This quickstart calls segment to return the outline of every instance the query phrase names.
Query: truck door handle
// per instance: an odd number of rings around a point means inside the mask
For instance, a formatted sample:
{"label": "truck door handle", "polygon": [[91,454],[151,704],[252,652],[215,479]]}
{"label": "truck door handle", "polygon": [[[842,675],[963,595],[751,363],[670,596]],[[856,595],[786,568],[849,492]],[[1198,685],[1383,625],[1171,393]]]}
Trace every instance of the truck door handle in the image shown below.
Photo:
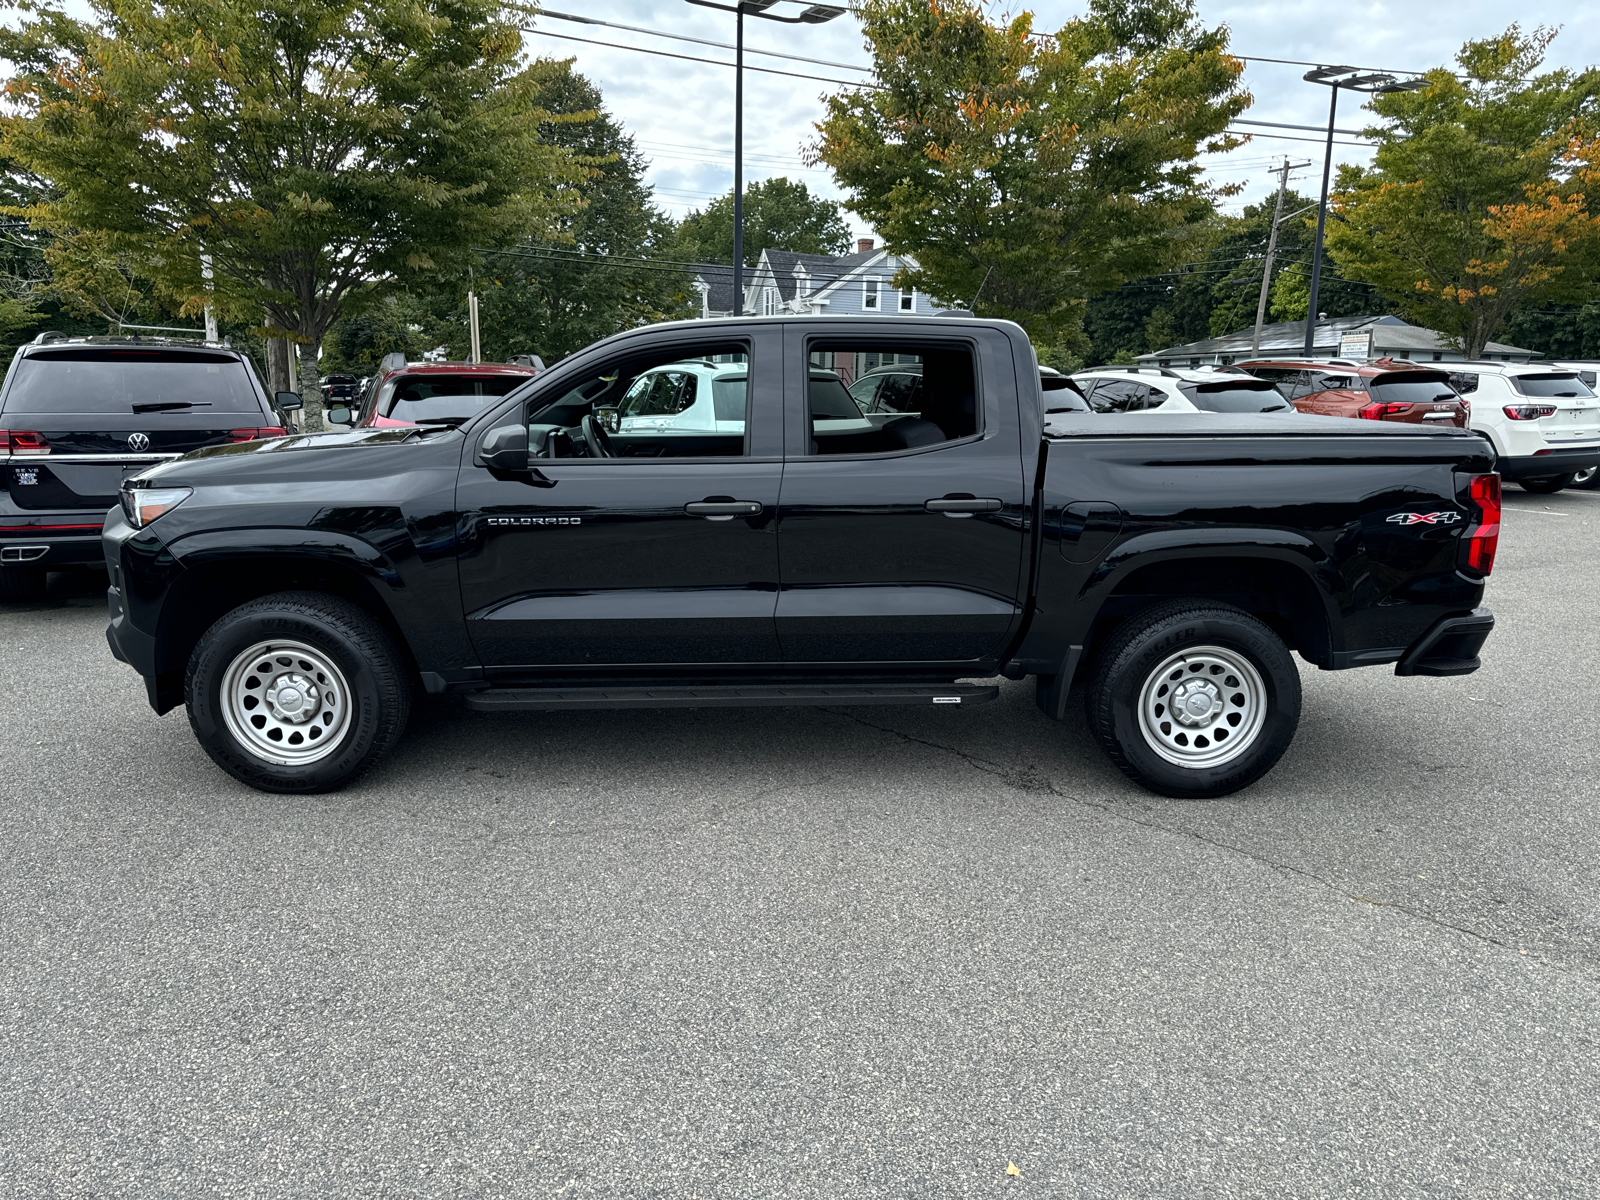
{"label": "truck door handle", "polygon": [[931,513],[939,513],[953,517],[963,517],[982,512],[997,512],[1003,509],[1003,501],[997,498],[977,498],[970,496],[951,496],[926,500],[924,506],[925,510]]}
{"label": "truck door handle", "polygon": [[685,505],[684,510],[686,514],[714,520],[729,520],[737,516],[752,516],[761,514],[764,506],[758,502],[716,499],[709,499],[701,502],[692,502]]}

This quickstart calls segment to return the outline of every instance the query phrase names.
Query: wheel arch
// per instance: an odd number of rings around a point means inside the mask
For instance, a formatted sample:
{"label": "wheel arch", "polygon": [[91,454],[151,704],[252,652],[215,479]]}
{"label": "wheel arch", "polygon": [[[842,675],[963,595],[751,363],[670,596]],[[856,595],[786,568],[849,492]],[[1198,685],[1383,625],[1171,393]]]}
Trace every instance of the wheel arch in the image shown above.
{"label": "wheel arch", "polygon": [[1210,546],[1165,547],[1114,556],[1099,583],[1100,602],[1084,634],[1085,654],[1091,654],[1123,620],[1151,606],[1184,596],[1228,604],[1260,619],[1303,658],[1320,666],[1330,666],[1342,645],[1336,600],[1329,586],[1343,581],[1334,571],[1334,580],[1318,580],[1318,571],[1333,571],[1319,547],[1308,539],[1296,537],[1277,545],[1261,545],[1259,532],[1251,532],[1255,544],[1222,541]]}
{"label": "wheel arch", "polygon": [[[305,541],[299,546],[246,551],[222,546],[190,546],[180,557],[185,569],[177,573],[162,603],[156,637],[156,668],[163,703],[170,708],[181,702],[182,676],[190,655],[206,631],[222,616],[245,603],[278,592],[305,590],[338,596],[357,605],[384,628],[398,648],[410,676],[417,677],[419,669],[399,619],[385,596],[397,579],[386,559],[370,546],[353,547],[342,541]],[[169,695],[175,682],[178,695]]]}

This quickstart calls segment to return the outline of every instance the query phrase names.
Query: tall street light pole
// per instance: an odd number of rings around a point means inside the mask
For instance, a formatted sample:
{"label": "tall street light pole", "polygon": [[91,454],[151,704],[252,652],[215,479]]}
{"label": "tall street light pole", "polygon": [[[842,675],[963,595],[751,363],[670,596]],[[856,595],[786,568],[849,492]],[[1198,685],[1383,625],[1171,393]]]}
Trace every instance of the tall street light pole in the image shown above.
{"label": "tall street light pole", "polygon": [[1417,90],[1428,86],[1426,79],[1398,80],[1392,75],[1383,73],[1364,73],[1355,68],[1346,66],[1319,66],[1302,76],[1307,81],[1331,87],[1330,109],[1324,167],[1316,231],[1303,352],[1308,358],[1313,354],[1318,313],[1324,234],[1326,220],[1338,96],[1340,88],[1367,93],[1388,93]]}
{"label": "tall street light pole", "polygon": [[796,16],[790,17],[767,11],[785,0],[741,0],[731,5],[705,0],[686,0],[690,4],[736,14],[736,33],[733,202],[734,210],[732,284],[732,316],[743,316],[743,181],[742,164],[744,17],[748,15],[788,24],[820,24],[844,14],[846,9],[831,5],[811,4]]}

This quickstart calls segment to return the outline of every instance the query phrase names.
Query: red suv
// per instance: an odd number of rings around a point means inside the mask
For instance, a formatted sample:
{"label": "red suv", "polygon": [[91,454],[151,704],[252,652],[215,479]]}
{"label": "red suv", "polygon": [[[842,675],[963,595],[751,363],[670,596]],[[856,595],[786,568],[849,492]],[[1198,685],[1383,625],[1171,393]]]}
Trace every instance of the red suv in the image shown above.
{"label": "red suv", "polygon": [[1468,427],[1470,409],[1450,384],[1447,371],[1384,357],[1362,364],[1339,360],[1319,362],[1304,361],[1260,360],[1241,363],[1237,366],[1255,376],[1275,383],[1288,401],[1301,413],[1411,423],[1443,424],[1461,428]]}
{"label": "red suv", "polygon": [[328,424],[339,427],[400,427],[420,425],[453,425],[475,416],[488,400],[502,396],[541,373],[538,369],[514,364],[454,363],[408,363],[380,371],[367,386],[356,412],[334,405],[327,410]]}

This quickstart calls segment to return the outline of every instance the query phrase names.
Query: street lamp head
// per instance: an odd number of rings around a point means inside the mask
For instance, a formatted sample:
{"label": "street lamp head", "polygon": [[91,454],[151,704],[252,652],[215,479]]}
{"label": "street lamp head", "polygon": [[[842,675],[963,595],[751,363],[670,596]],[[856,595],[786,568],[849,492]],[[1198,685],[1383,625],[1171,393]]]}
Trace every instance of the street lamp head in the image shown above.
{"label": "street lamp head", "polygon": [[1357,69],[1349,66],[1320,66],[1304,74],[1303,79],[1309,82],[1328,84],[1333,83],[1341,77],[1357,74]]}
{"label": "street lamp head", "polygon": [[1380,94],[1389,94],[1423,90],[1429,86],[1429,80],[1422,78],[1415,78],[1409,80],[1399,81],[1377,89]]}
{"label": "street lamp head", "polygon": [[[691,4],[736,13],[742,16],[753,16],[783,23],[800,24],[820,24],[842,15],[848,10],[839,6],[819,4],[811,4],[797,16],[789,17],[768,11],[785,0],[737,0],[732,4],[717,3],[712,0],[686,0]],[[802,0],[790,0],[790,2],[802,2]]]}

